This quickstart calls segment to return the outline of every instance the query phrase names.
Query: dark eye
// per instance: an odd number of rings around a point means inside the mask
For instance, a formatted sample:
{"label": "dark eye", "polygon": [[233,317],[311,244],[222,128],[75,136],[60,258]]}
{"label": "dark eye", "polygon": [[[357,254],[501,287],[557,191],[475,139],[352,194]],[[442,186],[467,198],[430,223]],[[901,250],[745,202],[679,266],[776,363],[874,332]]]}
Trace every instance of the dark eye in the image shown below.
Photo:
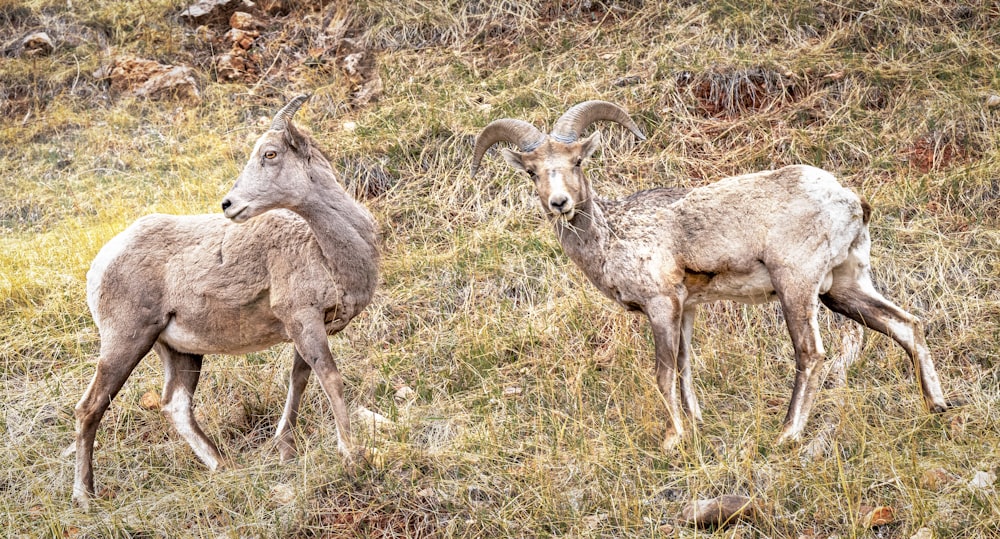
{"label": "dark eye", "polygon": [[575,162],[575,167],[580,167],[582,164],[582,158],[577,158]]}
{"label": "dark eye", "polygon": [[269,160],[273,159],[277,157],[277,153],[275,151],[271,150],[270,151],[266,151],[263,155],[264,158]]}
{"label": "dark eye", "polygon": [[537,176],[534,170],[528,169],[526,171],[530,178],[535,179]]}

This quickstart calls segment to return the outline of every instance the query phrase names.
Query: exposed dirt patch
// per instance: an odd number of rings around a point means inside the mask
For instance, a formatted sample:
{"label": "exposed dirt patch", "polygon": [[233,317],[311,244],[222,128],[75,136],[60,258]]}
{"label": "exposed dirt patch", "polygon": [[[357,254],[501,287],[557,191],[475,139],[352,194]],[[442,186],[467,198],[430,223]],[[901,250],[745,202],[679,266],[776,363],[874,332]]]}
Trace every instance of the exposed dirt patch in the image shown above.
{"label": "exposed dirt patch", "polygon": [[940,134],[930,133],[922,136],[903,152],[904,156],[913,167],[923,173],[947,168],[959,162],[966,162],[971,156],[970,149],[947,137]]}

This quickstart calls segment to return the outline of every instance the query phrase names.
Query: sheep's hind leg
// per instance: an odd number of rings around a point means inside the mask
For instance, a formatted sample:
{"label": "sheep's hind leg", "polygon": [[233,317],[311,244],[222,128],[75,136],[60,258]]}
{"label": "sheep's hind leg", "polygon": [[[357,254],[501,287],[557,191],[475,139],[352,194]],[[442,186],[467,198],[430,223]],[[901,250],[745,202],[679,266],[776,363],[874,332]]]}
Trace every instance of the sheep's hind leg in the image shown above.
{"label": "sheep's hind leg", "polygon": [[197,386],[201,371],[203,356],[181,353],[161,342],[154,344],[154,350],[161,359],[164,369],[164,386],[161,399],[161,412],[169,418],[177,431],[209,469],[215,471],[223,465],[224,461],[217,447],[203,432],[196,420],[193,411],[193,396]]}
{"label": "sheep's hind leg", "polygon": [[[77,505],[86,510],[89,506],[89,498],[95,494],[92,457],[96,435],[99,424],[110,404],[140,361],[150,349],[160,329],[152,326],[147,326],[145,331],[135,333],[128,331],[115,333],[108,331],[102,334],[101,349],[94,376],[75,409],[76,425],[76,435],[75,448],[76,456],[74,482],[72,498]],[[129,335],[117,339],[116,335]]]}
{"label": "sheep's hind leg", "polygon": [[820,298],[827,307],[856,321],[861,324],[891,337],[905,350],[910,357],[920,384],[923,397],[928,410],[937,414],[948,409],[948,405],[943,395],[939,378],[929,351],[926,345],[922,324],[918,318],[907,312],[885,298],[875,290],[866,271],[856,281],[848,283],[836,280],[833,288]]}
{"label": "sheep's hind leg", "polygon": [[277,427],[274,439],[282,461],[287,461],[295,458],[297,452],[294,437],[292,430],[296,423],[301,399],[308,381],[311,369],[299,352],[295,350],[293,364],[289,382],[289,388],[285,406]]}

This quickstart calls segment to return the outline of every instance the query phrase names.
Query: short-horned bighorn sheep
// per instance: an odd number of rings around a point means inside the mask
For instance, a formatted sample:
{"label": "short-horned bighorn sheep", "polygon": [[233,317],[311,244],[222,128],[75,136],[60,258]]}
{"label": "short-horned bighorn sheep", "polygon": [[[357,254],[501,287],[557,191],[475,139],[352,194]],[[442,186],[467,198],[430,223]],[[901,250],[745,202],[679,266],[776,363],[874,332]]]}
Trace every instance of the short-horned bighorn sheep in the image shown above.
{"label": "short-horned bighorn sheep", "polygon": [[[616,201],[599,198],[580,166],[601,145],[598,131],[580,140],[580,133],[594,121],[611,120],[624,126],[641,139],[645,137],[623,108],[604,101],[589,101],[574,106],[558,119],[548,136],[524,120],[498,119],[483,129],[475,144],[471,174],[475,174],[487,149],[501,141],[513,143],[519,151],[504,149],[501,155],[514,168],[527,173],[566,253],[604,294],[630,310],[643,312],[651,322],[656,354],[656,381],[666,403],[668,417],[664,448],[672,448],[684,435],[681,406],[695,422],[702,418],[690,376],[690,342],[696,304],[723,299],[752,303],[779,300],[795,351],[796,374],[793,392],[778,443],[800,438],[816,394],[825,354],[817,326],[818,303],[895,339],[911,357],[927,408],[936,413],[948,408],[918,319],[882,297],[872,285],[869,255],[869,205],[824,170],[800,165],[728,178],[687,192],[676,189],[651,189]],[[680,396],[675,386],[680,371]]]}
{"label": "short-horned bighorn sheep", "polygon": [[87,299],[101,338],[96,374],[76,408],[76,462],[73,499],[84,507],[94,492],[92,457],[96,432],[103,414],[141,359],[153,348],[162,361],[165,375],[161,409],[198,456],[213,471],[223,463],[222,455],[197,424],[191,404],[205,354],[241,354],[292,341],[295,351],[286,403],[274,437],[282,460],[293,458],[296,452],[292,431],[310,371],[315,373],[333,408],[340,452],[350,461],[354,452],[342,380],[326,338],[342,330],[371,300],[378,277],[377,227],[371,214],[343,190],[329,161],[310,136],[295,127],[290,119],[309,96],[298,96],[283,107],[257,142],[234,186],[222,203],[223,215],[172,216],[151,214],[138,220],[101,249],[87,275]]}

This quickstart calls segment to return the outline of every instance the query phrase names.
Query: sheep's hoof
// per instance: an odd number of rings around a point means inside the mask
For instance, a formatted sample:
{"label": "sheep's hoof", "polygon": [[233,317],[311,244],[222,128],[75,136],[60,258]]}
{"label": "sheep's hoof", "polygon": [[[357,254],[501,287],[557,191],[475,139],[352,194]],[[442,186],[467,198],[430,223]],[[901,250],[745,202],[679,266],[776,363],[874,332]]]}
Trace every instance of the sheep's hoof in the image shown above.
{"label": "sheep's hoof", "polygon": [[932,405],[930,408],[930,412],[936,414],[940,414],[946,412],[951,407],[948,405]]}
{"label": "sheep's hoof", "polygon": [[661,450],[666,453],[670,453],[676,450],[682,440],[683,436],[675,432],[668,432],[665,437],[661,445]]}
{"label": "sheep's hoof", "polygon": [[955,398],[947,401],[946,404],[946,409],[949,410],[951,409],[965,406],[969,404],[967,400],[960,398]]}
{"label": "sheep's hoof", "polygon": [[75,493],[72,497],[72,502],[74,506],[84,512],[90,512],[90,495],[86,494]]}
{"label": "sheep's hoof", "polygon": [[801,436],[801,431],[785,430],[778,437],[775,442],[775,446],[784,446],[791,445],[798,442]]}
{"label": "sheep's hoof", "polygon": [[294,460],[297,456],[297,450],[294,442],[290,442],[282,440],[276,440],[275,442],[279,456],[279,458],[282,463],[286,463]]}
{"label": "sheep's hoof", "polygon": [[966,403],[960,400],[953,400],[945,402],[938,403],[931,401],[926,401],[927,408],[931,413],[940,414],[945,412],[954,407],[963,405]]}

